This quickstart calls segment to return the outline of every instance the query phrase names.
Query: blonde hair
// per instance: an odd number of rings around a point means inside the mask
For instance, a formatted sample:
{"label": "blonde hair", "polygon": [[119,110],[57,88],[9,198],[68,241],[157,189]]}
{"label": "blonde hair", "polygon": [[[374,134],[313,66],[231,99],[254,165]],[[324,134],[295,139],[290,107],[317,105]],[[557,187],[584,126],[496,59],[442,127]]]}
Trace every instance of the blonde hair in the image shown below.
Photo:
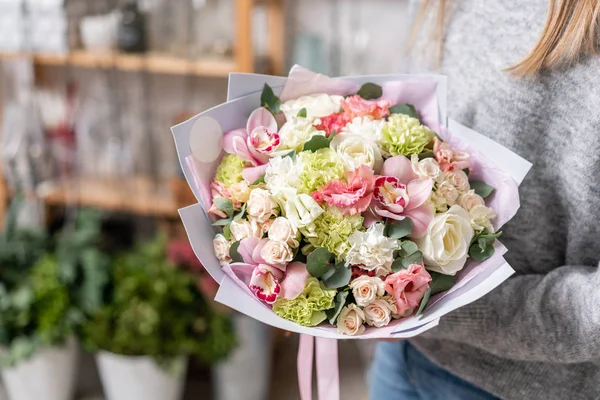
{"label": "blonde hair", "polygon": [[[520,61],[506,70],[520,76],[534,75],[545,69],[551,69],[563,65],[577,62],[582,55],[593,54],[600,54],[598,49],[600,38],[600,0],[550,0],[548,13],[544,27],[540,37],[532,50]],[[434,62],[439,66],[441,59],[447,10],[450,0],[424,0],[415,19],[409,41],[412,45],[423,24],[424,19],[432,12],[436,21],[431,32],[436,47],[434,55]],[[437,2],[437,8],[432,7]]]}

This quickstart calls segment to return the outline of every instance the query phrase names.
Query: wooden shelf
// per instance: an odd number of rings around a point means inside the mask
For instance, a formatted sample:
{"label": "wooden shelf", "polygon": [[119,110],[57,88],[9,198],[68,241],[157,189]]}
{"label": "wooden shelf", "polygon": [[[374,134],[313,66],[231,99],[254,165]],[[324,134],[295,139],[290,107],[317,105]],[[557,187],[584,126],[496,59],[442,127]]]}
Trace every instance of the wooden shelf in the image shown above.
{"label": "wooden shelf", "polygon": [[212,77],[227,77],[230,72],[237,72],[238,68],[234,59],[230,58],[208,58],[196,60],[190,60],[157,53],[150,53],[141,55],[118,53],[97,53],[85,51],[76,51],[66,54],[51,54],[18,52],[20,53],[0,53],[0,60],[20,59],[25,58],[31,59],[38,66],[70,66],[84,68],[116,69],[126,71],[147,71],[153,73],[179,75],[192,75]]}
{"label": "wooden shelf", "polygon": [[64,182],[46,182],[40,185],[34,194],[48,205],[58,206],[65,205],[75,205],[98,208],[106,210],[161,217],[178,218],[177,209],[184,205],[178,204],[172,189],[171,181],[155,182],[147,178],[138,177],[121,180],[106,180],[90,178],[74,178]]}

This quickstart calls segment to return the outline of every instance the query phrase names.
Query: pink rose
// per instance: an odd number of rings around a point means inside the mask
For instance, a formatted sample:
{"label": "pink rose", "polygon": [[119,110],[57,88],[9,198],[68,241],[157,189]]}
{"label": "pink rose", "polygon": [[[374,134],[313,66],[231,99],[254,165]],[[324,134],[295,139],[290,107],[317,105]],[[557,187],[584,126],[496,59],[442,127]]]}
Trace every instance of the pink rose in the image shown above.
{"label": "pink rose", "polygon": [[371,116],[375,119],[382,119],[389,114],[389,108],[392,106],[391,101],[387,100],[380,100],[376,101],[372,100],[366,100],[358,95],[354,95],[346,98],[341,101],[341,105],[349,119],[351,120],[357,117]]}
{"label": "pink rose", "polygon": [[327,136],[328,136],[333,132],[339,133],[350,121],[350,118],[344,113],[335,113],[319,118],[321,123],[315,126],[315,129],[325,131]]}
{"label": "pink rose", "polygon": [[470,167],[469,154],[455,149],[447,143],[443,142],[436,138],[434,144],[434,152],[435,158],[443,172],[463,170]]}
{"label": "pink rose", "polygon": [[403,269],[398,272],[388,276],[385,280],[385,288],[386,292],[394,297],[398,315],[405,316],[410,315],[415,308],[418,307],[425,293],[429,287],[429,282],[431,281],[431,277],[422,264],[411,264],[408,269]]}
{"label": "pink rose", "polygon": [[373,196],[374,178],[373,171],[368,165],[363,165],[356,170],[347,173],[347,184],[337,180],[331,181],[318,191],[312,193],[312,197],[318,202],[326,202],[328,205],[337,207],[344,215],[354,215],[364,212],[370,205]]}
{"label": "pink rose", "polygon": [[[375,180],[373,192],[373,201],[372,205],[375,213],[380,217],[396,220],[411,219],[413,223],[413,229],[410,237],[422,237],[426,232],[429,224],[433,218],[433,210],[426,203],[432,191],[433,183],[432,179],[419,179],[414,173],[411,162],[405,156],[396,156],[388,159],[383,163],[382,175]],[[365,218],[366,224],[373,224],[377,218],[370,213],[366,213]]]}

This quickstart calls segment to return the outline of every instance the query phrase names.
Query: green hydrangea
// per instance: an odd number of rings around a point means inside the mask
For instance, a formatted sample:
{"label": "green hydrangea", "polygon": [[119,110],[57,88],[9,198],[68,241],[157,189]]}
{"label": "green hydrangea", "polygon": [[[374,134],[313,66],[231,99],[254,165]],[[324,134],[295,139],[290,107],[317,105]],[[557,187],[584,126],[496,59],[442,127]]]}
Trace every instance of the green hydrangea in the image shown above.
{"label": "green hydrangea", "polygon": [[309,243],[311,247],[317,248],[322,247],[326,248],[331,253],[335,254],[338,259],[342,259],[345,254],[350,249],[349,236],[358,231],[364,231],[363,218],[360,214],[354,215],[344,215],[337,207],[326,207],[325,212],[315,219],[313,223],[301,229],[301,232]]}
{"label": "green hydrangea", "polygon": [[421,153],[426,146],[431,143],[435,136],[434,132],[426,126],[420,124],[419,120],[404,114],[392,114],[382,128],[382,133],[380,143],[384,156],[390,156],[403,155],[408,156]]}
{"label": "green hydrangea", "polygon": [[278,316],[297,323],[304,326],[315,326],[326,320],[326,315],[325,311],[334,307],[334,299],[337,293],[336,289],[327,289],[324,284],[314,277],[308,277],[304,291],[294,299],[289,299],[279,298],[273,305],[273,310]]}
{"label": "green hydrangea", "polygon": [[344,165],[335,152],[329,148],[322,148],[315,152],[307,151],[299,153],[297,157],[302,169],[298,178],[299,180],[298,193],[310,194],[323,186],[332,180],[340,180],[344,178],[345,174]]}
{"label": "green hydrangea", "polygon": [[231,186],[232,185],[240,182],[243,180],[242,173],[243,168],[245,165],[245,161],[241,158],[235,155],[231,154],[226,154],[222,159],[219,165],[216,170],[215,179],[220,182],[227,186]]}

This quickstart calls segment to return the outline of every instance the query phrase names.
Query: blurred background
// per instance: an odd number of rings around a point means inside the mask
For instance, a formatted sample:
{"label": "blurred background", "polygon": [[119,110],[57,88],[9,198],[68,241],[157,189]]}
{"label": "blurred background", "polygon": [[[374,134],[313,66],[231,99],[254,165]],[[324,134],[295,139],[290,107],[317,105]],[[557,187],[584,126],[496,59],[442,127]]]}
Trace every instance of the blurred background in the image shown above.
{"label": "blurred background", "polygon": [[[217,287],[193,256],[176,210],[196,202],[181,174],[169,127],[226,100],[227,77],[230,72],[251,72],[285,75],[293,63],[331,75],[401,73],[407,65],[405,47],[417,0],[0,0],[0,222],[3,228],[0,245],[0,399],[17,400],[125,399],[166,400],[190,399],[245,400],[298,399],[295,362],[298,338],[233,313],[212,301]],[[366,399],[366,372],[373,343],[340,342],[341,389],[345,399]]]}

